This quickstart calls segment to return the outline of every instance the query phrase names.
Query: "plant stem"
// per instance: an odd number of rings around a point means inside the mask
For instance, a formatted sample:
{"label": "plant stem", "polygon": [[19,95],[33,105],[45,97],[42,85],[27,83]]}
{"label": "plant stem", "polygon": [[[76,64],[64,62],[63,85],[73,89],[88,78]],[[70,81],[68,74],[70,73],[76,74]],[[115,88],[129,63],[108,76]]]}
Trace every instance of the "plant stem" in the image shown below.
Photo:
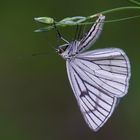
{"label": "plant stem", "polygon": [[138,2],[135,0],[129,0],[130,2],[136,4],[136,5],[140,5],[140,2]]}
{"label": "plant stem", "polygon": [[[127,17],[118,19],[111,20],[107,20],[103,22],[105,23],[109,23],[123,21],[128,20],[136,18],[139,18],[140,16],[140,15],[136,15],[138,16]],[[86,22],[82,23],[77,24],[79,25],[89,25],[94,23],[96,22]]]}
{"label": "plant stem", "polygon": [[[93,18],[99,16],[99,14],[103,14],[104,15],[110,13],[117,12],[115,11],[131,10],[140,10],[140,6],[127,6],[125,7],[120,7],[112,9],[107,10],[100,12],[97,13],[93,15],[85,17],[80,17],[82,16],[78,17],[77,16],[75,17],[69,17],[64,19],[59,22],[57,22],[55,21],[57,27],[64,27],[69,26],[82,25],[91,24],[95,22],[87,22],[88,20]],[[139,15],[131,17],[130,17],[119,19],[107,21],[104,22],[114,22],[119,21],[126,20],[139,17]],[[54,28],[54,25],[50,25],[48,26],[38,30],[35,31],[37,32],[41,32],[50,30]],[[50,23],[50,17],[44,17],[47,19],[47,23],[51,24]],[[131,0],[132,3],[132,1],[134,2],[135,0]],[[139,2],[136,4],[140,4]],[[53,19],[52,17],[51,19]]]}
{"label": "plant stem", "polygon": [[[133,6],[129,6],[127,7],[121,7],[107,10],[100,12],[102,14],[106,14],[118,11],[127,10],[132,9],[136,10],[140,10],[140,6],[135,6],[131,7]],[[89,19],[93,18],[97,16],[97,14],[93,14],[95,15],[88,16],[87,19]]]}

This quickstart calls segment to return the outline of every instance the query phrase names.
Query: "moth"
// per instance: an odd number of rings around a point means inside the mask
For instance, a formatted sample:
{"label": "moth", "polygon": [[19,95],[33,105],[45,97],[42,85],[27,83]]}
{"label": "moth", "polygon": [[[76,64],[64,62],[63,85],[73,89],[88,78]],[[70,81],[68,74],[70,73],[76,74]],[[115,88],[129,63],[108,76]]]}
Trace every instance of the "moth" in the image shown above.
{"label": "moth", "polygon": [[66,64],[67,72],[71,87],[75,96],[81,112],[86,122],[90,128],[94,131],[98,131],[106,122],[109,119],[117,105],[120,98],[127,94],[129,85],[129,81],[131,73],[130,70],[130,63],[128,58],[124,51],[118,48],[113,48],[99,49],[91,51],[85,51],[93,45],[100,35],[103,28],[104,20],[105,20],[105,16],[99,13],[98,18],[92,26],[90,30],[80,39],[69,42],[67,40],[65,44],[59,46],[56,50],[61,57],[66,60]]}

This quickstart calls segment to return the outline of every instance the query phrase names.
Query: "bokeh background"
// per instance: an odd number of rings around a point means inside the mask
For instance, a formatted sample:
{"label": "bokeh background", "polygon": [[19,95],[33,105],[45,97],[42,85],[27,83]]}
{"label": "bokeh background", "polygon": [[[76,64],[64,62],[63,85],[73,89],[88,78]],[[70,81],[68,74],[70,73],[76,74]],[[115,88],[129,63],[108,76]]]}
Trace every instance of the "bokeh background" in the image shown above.
{"label": "bokeh background", "polygon": [[[74,96],[68,81],[64,60],[58,56],[52,48],[57,46],[58,42],[54,31],[50,31],[46,33],[35,33],[34,30],[42,26],[41,24],[37,24],[33,19],[34,17],[45,16],[54,17],[57,21],[65,17],[79,15],[86,16],[105,10],[122,6],[134,5],[126,0],[116,0],[112,1],[108,0],[58,0],[26,0],[22,1],[18,0],[1,0],[0,3],[0,139],[5,140],[79,140],[136,140],[140,139],[140,73],[140,18],[114,23],[106,23],[101,37],[91,49],[111,47],[118,47],[124,50],[127,54],[129,56],[132,68],[132,76],[130,82],[130,86],[128,95],[124,97],[116,110],[108,121],[100,131],[96,133],[92,132],[87,126],[82,117],[78,107]],[[139,15],[140,11],[136,10],[129,10],[106,15],[108,19],[113,19],[135,15]],[[74,33],[74,27],[68,27],[60,30],[64,37],[70,40]],[[33,53],[37,53],[39,52],[47,53],[44,55],[32,56]]]}

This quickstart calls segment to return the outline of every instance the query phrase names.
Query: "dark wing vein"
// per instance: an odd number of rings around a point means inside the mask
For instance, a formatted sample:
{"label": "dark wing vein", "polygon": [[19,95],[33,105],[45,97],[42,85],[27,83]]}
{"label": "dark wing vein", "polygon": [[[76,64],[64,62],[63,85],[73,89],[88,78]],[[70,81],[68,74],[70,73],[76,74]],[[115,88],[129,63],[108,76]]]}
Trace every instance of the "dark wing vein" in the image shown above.
{"label": "dark wing vein", "polygon": [[[75,67],[73,67],[70,63],[69,66],[71,70],[69,73],[71,73],[71,77],[73,75],[74,79],[70,78],[71,82],[69,83],[74,84],[73,80],[75,80],[78,88],[78,90],[73,90],[73,91],[78,93],[74,93],[78,95],[79,99],[77,100],[80,107],[83,115],[86,121],[90,128],[96,131],[103,125],[112,113],[113,112],[116,100],[117,99],[112,96],[108,95],[105,95],[112,100],[111,101],[110,103],[108,102],[104,99],[94,93],[89,87],[90,85],[94,90],[96,92],[100,92],[98,93],[102,95],[107,93],[105,91],[88,82],[84,80]],[[81,87],[83,87],[80,85],[84,85],[85,90],[83,91]],[[79,89],[80,95],[78,92]],[[83,94],[81,97],[80,94]],[[106,108],[107,107],[109,108]]]}

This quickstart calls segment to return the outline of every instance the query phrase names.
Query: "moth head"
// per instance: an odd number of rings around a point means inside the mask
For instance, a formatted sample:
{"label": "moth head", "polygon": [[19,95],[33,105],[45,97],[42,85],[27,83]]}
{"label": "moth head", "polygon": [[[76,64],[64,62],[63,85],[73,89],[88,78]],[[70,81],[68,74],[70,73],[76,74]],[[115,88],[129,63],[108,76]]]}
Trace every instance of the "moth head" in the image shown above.
{"label": "moth head", "polygon": [[68,48],[69,44],[65,44],[58,46],[58,48],[56,50],[57,53],[61,55],[63,52],[66,52],[64,51]]}

